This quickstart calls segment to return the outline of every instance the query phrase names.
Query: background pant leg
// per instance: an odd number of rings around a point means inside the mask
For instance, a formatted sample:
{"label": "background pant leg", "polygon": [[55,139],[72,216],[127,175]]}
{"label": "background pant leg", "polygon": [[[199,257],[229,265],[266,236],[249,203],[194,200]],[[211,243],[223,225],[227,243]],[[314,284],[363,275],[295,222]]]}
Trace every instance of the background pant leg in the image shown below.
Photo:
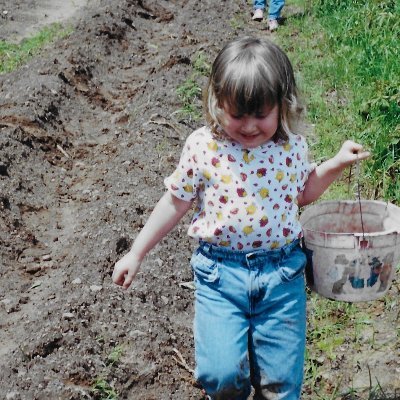
{"label": "background pant leg", "polygon": [[284,5],[284,0],[270,0],[269,9],[269,19],[276,19],[280,18],[281,14],[281,11]]}
{"label": "background pant leg", "polygon": [[260,9],[264,10],[266,7],[266,0],[253,0],[253,9]]}

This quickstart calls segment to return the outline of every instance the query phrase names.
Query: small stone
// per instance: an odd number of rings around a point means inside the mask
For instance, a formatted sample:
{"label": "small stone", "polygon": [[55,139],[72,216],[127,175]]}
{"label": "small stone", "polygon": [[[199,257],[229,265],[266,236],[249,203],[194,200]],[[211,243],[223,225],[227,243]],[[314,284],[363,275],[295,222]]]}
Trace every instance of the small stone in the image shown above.
{"label": "small stone", "polygon": [[160,268],[162,266],[163,262],[160,258],[157,258],[155,261],[158,265]]}
{"label": "small stone", "polygon": [[29,296],[23,296],[19,299],[19,303],[22,304],[26,304],[28,303],[30,299]]}
{"label": "small stone", "polygon": [[4,299],[0,301],[0,305],[2,305],[7,313],[9,314],[11,313],[20,311],[20,305],[14,301],[12,301],[9,299]]}
{"label": "small stone", "polygon": [[103,287],[98,285],[92,285],[91,284],[90,289],[92,292],[96,292],[101,291]]}
{"label": "small stone", "polygon": [[134,331],[130,331],[129,334],[130,337],[134,337],[145,336],[146,334],[145,332],[138,330],[132,330]]}
{"label": "small stone", "polygon": [[50,254],[46,254],[48,255],[43,255],[42,258],[43,261],[50,261],[52,258]]}
{"label": "small stone", "polygon": [[63,313],[62,315],[63,319],[70,320],[74,318],[74,314],[72,313],[66,312],[68,313]]}
{"label": "small stone", "polygon": [[2,15],[7,15],[8,13],[7,9],[6,11],[5,9],[2,13],[4,14]]}
{"label": "small stone", "polygon": [[38,287],[41,286],[42,282],[43,281],[37,280],[39,281],[35,281],[29,289],[33,289]]}
{"label": "small stone", "polygon": [[77,278],[75,279],[71,282],[72,284],[77,285],[81,284],[82,282],[80,278]]}
{"label": "small stone", "polygon": [[39,264],[32,264],[34,265],[30,265],[26,266],[25,271],[30,274],[34,274],[40,271],[41,269],[41,265]]}
{"label": "small stone", "polygon": [[167,305],[169,301],[167,297],[162,295],[161,298],[162,301],[164,305]]}

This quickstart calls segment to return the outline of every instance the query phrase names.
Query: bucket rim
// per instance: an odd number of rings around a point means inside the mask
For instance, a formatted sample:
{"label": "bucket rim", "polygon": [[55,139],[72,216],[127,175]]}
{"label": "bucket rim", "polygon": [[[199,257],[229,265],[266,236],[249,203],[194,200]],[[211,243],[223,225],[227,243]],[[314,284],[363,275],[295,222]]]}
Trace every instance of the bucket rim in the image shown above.
{"label": "bucket rim", "polygon": [[[302,223],[302,229],[304,233],[305,231],[319,234],[323,234],[327,236],[343,236],[360,238],[367,237],[375,237],[388,235],[393,234],[400,235],[400,226],[398,229],[394,228],[382,231],[370,232],[366,233],[358,232],[326,232],[319,230],[315,229],[311,229],[304,226],[304,223]],[[307,216],[311,209],[318,208],[325,205],[356,204],[360,202],[357,200],[324,200],[317,203],[312,204],[306,207],[302,213],[300,219]],[[391,207],[396,208],[400,210],[400,208],[392,203],[379,200],[361,200],[361,204],[366,204],[370,203],[375,204],[380,206]]]}

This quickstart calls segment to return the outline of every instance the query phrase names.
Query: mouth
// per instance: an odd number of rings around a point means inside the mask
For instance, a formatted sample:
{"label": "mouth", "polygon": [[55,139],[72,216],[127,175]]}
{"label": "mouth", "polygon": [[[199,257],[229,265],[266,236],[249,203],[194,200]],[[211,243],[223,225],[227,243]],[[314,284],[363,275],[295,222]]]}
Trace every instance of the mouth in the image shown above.
{"label": "mouth", "polygon": [[243,134],[241,133],[240,135],[243,139],[247,140],[251,140],[259,136],[259,135],[258,131],[257,133],[251,134]]}

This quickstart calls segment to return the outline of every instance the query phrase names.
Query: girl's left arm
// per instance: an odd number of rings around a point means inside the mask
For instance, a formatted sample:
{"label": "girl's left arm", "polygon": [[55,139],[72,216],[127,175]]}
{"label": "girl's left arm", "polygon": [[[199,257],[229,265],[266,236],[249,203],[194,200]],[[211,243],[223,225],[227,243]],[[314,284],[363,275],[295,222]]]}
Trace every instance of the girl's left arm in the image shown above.
{"label": "girl's left arm", "polygon": [[348,139],[342,146],[340,150],[333,158],[329,159],[315,168],[310,174],[305,184],[304,190],[298,195],[297,199],[299,207],[305,206],[317,200],[326,190],[341,174],[344,169],[358,160],[363,160],[369,157],[370,153],[363,150],[363,146]]}

